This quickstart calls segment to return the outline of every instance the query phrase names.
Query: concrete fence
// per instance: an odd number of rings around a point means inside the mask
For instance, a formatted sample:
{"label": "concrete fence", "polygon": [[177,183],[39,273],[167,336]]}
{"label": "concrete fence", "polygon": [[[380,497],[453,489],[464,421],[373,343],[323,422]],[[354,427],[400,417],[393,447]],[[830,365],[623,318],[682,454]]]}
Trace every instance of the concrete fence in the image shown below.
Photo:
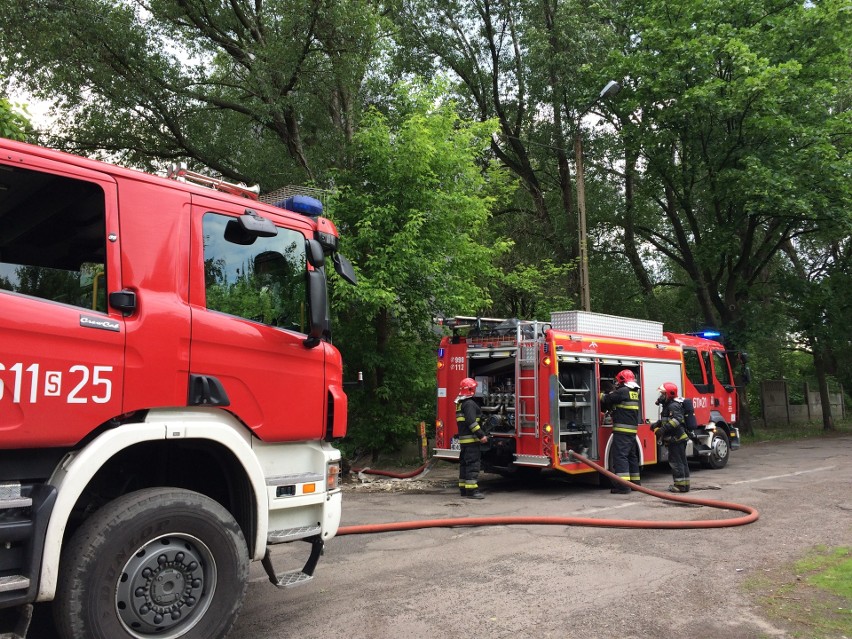
{"label": "concrete fence", "polygon": [[[822,419],[822,407],[819,392],[811,389],[808,384],[804,382],[804,395],[807,401],[803,404],[790,404],[788,384],[786,380],[761,381],[760,388],[760,394],[764,423],[768,425],[777,424],[803,423],[810,421],[818,421]],[[837,392],[830,392],[829,396],[832,416],[835,420],[845,418],[845,406],[842,385]]]}

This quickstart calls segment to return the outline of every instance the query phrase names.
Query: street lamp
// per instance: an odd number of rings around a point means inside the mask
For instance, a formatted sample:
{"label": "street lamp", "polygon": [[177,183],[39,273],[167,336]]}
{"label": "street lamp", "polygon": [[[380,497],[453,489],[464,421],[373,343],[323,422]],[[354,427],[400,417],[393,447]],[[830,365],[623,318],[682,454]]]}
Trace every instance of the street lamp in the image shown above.
{"label": "street lamp", "polygon": [[574,145],[576,169],[578,219],[579,247],[580,275],[580,293],[582,309],[586,312],[590,311],[590,294],[588,264],[586,218],[582,139],[580,122],[584,115],[590,111],[600,100],[613,96],[620,91],[621,85],[614,81],[609,81],[601,91],[598,97],[589,104],[577,117],[577,122],[574,139]]}

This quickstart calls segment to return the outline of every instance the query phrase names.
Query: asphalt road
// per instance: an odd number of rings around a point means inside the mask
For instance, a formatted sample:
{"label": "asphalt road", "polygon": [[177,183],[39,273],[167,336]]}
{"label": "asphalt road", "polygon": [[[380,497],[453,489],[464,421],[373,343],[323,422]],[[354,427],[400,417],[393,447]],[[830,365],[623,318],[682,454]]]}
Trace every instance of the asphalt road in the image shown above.
{"label": "asphalt road", "polygon": [[[692,468],[693,496],[747,504],[760,510],[759,521],[742,527],[693,530],[646,530],[534,525],[448,528],[338,537],[329,543],[312,583],[282,592],[270,585],[259,565],[253,566],[246,601],[230,639],[326,639],[331,636],[352,639],[451,639],[581,638],[585,639],[692,638],[758,639],[794,637],[786,629],[764,617],[743,582],[750,577],[796,559],[816,546],[852,546],[852,436],[799,442],[754,444],[733,453],[728,467],[717,471]],[[482,502],[458,498],[453,466],[442,462],[426,478],[400,482],[378,481],[346,487],[343,525],[469,516],[551,515],[616,519],[695,520],[734,517],[742,513],[671,503],[638,493],[620,495],[552,475],[527,484],[485,474],[479,482],[489,495]],[[298,543],[274,548],[274,556],[281,569],[296,567],[304,559],[307,545]],[[643,485],[664,490],[671,478],[666,465],[644,472]]]}

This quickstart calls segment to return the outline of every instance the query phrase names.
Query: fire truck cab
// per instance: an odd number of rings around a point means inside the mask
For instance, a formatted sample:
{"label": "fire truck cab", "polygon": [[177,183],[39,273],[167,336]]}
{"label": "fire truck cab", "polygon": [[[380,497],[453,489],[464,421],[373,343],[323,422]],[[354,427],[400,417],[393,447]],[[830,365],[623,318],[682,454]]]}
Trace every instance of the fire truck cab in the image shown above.
{"label": "fire truck cab", "polygon": [[458,460],[455,402],[460,380],[469,376],[477,381],[476,399],[480,402],[489,442],[482,455],[484,470],[505,474],[532,469],[552,468],[571,474],[594,472],[588,466],[570,459],[568,451],[574,451],[609,468],[612,424],[600,407],[600,395],[614,388],[616,373],[627,368],[633,372],[641,390],[641,413],[638,437],[642,465],[667,460],[667,449],[658,443],[648,425],[659,418],[658,387],[665,381],[675,382],[682,397],[691,401],[695,414],[687,417],[693,432],[686,455],[712,469],[726,466],[731,450],[739,447],[739,432],[736,426],[737,394],[728,351],[719,342],[692,335],[664,333],[661,323],[578,311],[554,312],[549,323],[487,318],[457,317],[443,322],[453,333],[442,338],[437,354],[437,383],[436,458]]}
{"label": "fire truck cab", "polygon": [[[330,442],[346,433],[347,398],[343,389],[341,355],[330,341],[325,264],[330,257],[340,275],[354,284],[354,269],[337,251],[338,229],[321,215],[320,202],[290,198],[274,205],[259,201],[256,189],[231,184],[174,167],[170,179],[0,138],[0,636],[14,624],[16,637],[24,636],[33,602],[52,601],[58,630],[63,639],[211,638],[224,636],[233,623],[247,586],[250,560],[261,560],[273,584],[283,588],[310,581],[325,543],[335,535],[341,517],[340,454]],[[273,569],[270,547],[297,541],[305,553],[303,568],[280,573]]]}

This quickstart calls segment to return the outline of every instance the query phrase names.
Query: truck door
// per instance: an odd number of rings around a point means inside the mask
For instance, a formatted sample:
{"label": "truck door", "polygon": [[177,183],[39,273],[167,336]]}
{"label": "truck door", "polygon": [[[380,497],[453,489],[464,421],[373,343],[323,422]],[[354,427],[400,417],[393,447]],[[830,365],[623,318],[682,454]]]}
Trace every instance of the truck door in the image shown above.
{"label": "truck door", "polygon": [[730,364],[726,351],[719,349],[712,349],[710,355],[713,368],[713,377],[715,381],[715,391],[712,403],[721,416],[722,420],[729,424],[735,424],[737,415],[737,396]]}
{"label": "truck door", "polygon": [[116,183],[110,176],[12,150],[4,152],[0,165],[0,431],[4,448],[73,446],[97,426],[122,413],[125,336],[124,318],[108,306],[108,292],[121,290],[120,251]]}
{"label": "truck door", "polygon": [[230,209],[212,201],[208,205],[193,198],[192,253],[190,296],[192,315],[192,342],[190,354],[190,383],[213,389],[219,383],[229,403],[228,408],[253,430],[257,436],[266,441],[317,439],[324,435],[326,399],[324,347],[307,348],[304,343],[308,329],[306,235],[311,231],[307,222],[303,230],[278,226],[275,237],[242,237],[233,230],[245,208]]}
{"label": "truck door", "polygon": [[716,390],[713,378],[709,351],[705,348],[683,347],[684,381],[682,392],[683,396],[692,399],[698,424],[706,424],[710,422],[710,412],[714,407],[713,394]]}

